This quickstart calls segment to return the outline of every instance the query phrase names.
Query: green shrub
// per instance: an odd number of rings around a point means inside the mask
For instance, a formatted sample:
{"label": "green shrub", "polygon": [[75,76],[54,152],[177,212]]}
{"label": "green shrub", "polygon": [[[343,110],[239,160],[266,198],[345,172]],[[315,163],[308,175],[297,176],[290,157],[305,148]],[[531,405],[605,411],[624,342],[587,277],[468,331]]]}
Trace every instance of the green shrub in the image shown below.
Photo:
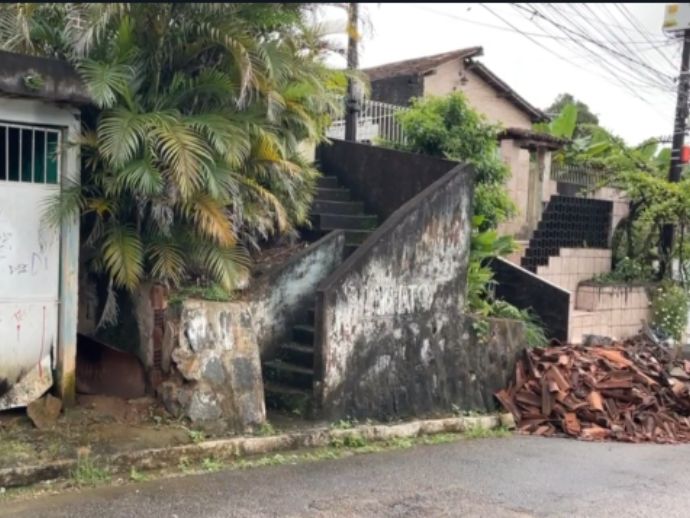
{"label": "green shrub", "polygon": [[653,326],[676,341],[680,340],[687,324],[688,316],[688,293],[684,288],[677,284],[667,281],[662,284],[654,291],[652,299],[652,322]]}
{"label": "green shrub", "polygon": [[626,256],[618,262],[612,271],[595,277],[593,281],[599,284],[635,283],[650,282],[653,278],[654,273],[651,267],[638,259],[632,258]]}

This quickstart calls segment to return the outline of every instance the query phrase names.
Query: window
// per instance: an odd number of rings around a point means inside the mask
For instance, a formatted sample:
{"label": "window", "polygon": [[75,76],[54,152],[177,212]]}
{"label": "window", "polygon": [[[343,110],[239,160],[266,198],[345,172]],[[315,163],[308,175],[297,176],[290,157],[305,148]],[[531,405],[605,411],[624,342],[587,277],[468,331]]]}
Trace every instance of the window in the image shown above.
{"label": "window", "polygon": [[38,127],[4,124],[0,123],[0,182],[4,181],[41,184],[57,184],[59,179],[59,148],[60,132],[56,130]]}

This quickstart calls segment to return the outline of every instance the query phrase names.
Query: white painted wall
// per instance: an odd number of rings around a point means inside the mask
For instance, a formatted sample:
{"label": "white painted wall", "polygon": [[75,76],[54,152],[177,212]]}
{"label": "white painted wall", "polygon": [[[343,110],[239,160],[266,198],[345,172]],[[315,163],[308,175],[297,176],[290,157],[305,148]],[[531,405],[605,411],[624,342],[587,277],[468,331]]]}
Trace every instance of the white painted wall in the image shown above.
{"label": "white painted wall", "polygon": [[[76,348],[78,248],[79,244],[78,220],[64,223],[59,229],[46,226],[41,218],[45,201],[59,193],[60,185],[42,185],[0,181],[0,235],[7,237],[0,258],[0,378],[12,386],[11,390],[0,397],[0,410],[25,405],[38,397],[53,384],[52,370],[57,367],[59,388],[65,388],[64,379],[70,378],[73,391]],[[0,98],[0,121],[37,126],[49,126],[61,130],[60,179],[63,185],[69,180],[79,180],[79,151],[77,146],[68,144],[80,131],[78,111],[71,107],[62,107],[36,100]]]}

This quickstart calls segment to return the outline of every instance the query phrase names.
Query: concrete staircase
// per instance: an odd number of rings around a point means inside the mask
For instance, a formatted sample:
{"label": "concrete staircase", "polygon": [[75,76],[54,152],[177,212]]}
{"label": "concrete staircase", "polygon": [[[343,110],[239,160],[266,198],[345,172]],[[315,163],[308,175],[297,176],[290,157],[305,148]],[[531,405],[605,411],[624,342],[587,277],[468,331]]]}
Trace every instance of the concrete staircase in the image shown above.
{"label": "concrete staircase", "polygon": [[[553,195],[547,204],[537,227],[521,260],[521,265],[543,279],[569,292],[571,297],[568,318],[568,342],[581,343],[584,334],[602,331],[603,327],[599,326],[600,317],[595,311],[577,306],[579,284],[600,274],[609,272],[611,268],[611,251],[607,248],[611,223],[611,203],[607,201],[570,196]],[[596,320],[597,326],[592,325]]]}
{"label": "concrete staircase", "polygon": [[[264,382],[267,406],[271,408],[285,408],[304,415],[310,413],[313,393],[314,371],[315,336],[314,327],[315,311],[313,307],[307,312],[306,319],[293,327],[291,341],[281,344],[276,358],[263,363]],[[345,234],[345,259],[376,229],[379,223],[377,215],[365,214],[363,202],[352,199],[351,191],[340,185],[336,176],[324,176],[319,179],[311,213],[311,228],[303,231],[303,237],[309,240],[315,240],[335,230],[343,230]]]}

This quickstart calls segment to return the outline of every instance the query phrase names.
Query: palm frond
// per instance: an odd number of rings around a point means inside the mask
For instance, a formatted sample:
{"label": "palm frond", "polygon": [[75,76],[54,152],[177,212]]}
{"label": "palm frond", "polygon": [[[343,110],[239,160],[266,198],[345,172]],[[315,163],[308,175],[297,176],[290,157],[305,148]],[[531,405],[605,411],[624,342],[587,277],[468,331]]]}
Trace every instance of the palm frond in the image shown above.
{"label": "palm frond", "polygon": [[223,205],[217,200],[206,194],[198,194],[182,207],[186,217],[193,221],[198,231],[221,246],[228,247],[236,244],[236,236],[230,220],[230,215]]}
{"label": "palm frond", "polygon": [[141,280],[143,273],[143,247],[138,233],[132,227],[116,223],[112,221],[107,227],[101,245],[101,252],[106,270],[116,286],[133,290]]}
{"label": "palm frond", "polygon": [[164,173],[168,174],[174,181],[184,199],[190,199],[201,186],[203,175],[203,171],[213,159],[212,153],[205,141],[198,133],[180,121],[172,123],[160,124],[155,127],[151,128],[151,134],[155,137],[157,150],[165,165]]}
{"label": "palm frond", "polygon": [[132,160],[140,148],[147,131],[147,120],[139,114],[124,108],[114,108],[103,113],[98,126],[98,140],[100,154],[106,158],[114,167],[122,167],[127,161]]}
{"label": "palm frond", "polygon": [[162,281],[169,281],[176,285],[180,283],[185,271],[185,260],[184,253],[180,246],[172,240],[158,238],[148,244],[146,248],[146,254],[147,258],[150,263],[150,270],[153,277]]}
{"label": "palm frond", "polygon": [[134,79],[134,70],[130,65],[114,63],[106,63],[94,60],[83,60],[79,67],[79,71],[84,79],[89,91],[91,97],[97,106],[101,108],[111,108],[117,103],[118,95],[128,99],[132,97],[130,86]]}

